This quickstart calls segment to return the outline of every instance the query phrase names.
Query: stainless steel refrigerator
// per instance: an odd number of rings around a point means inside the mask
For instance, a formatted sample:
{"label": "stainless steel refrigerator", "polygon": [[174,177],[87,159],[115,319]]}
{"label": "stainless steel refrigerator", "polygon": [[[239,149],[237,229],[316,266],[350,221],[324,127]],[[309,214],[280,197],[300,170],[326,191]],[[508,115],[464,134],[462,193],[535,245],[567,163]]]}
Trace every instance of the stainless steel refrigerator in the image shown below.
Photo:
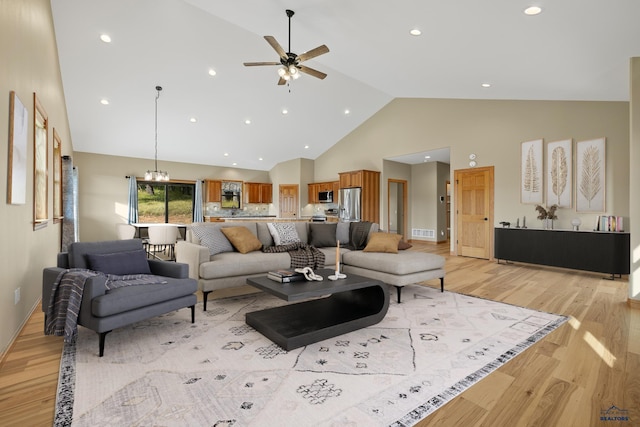
{"label": "stainless steel refrigerator", "polygon": [[342,222],[356,222],[361,221],[361,196],[362,188],[345,188],[339,190],[338,197],[338,210],[339,220]]}

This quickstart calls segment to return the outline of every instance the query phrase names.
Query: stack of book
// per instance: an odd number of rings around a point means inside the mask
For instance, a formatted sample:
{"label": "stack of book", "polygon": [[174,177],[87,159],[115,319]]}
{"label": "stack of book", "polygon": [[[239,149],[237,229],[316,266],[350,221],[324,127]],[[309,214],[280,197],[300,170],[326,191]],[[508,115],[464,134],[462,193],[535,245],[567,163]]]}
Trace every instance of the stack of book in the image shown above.
{"label": "stack of book", "polygon": [[594,231],[620,232],[624,232],[623,217],[610,215],[612,216],[601,215],[596,217],[596,221]]}
{"label": "stack of book", "polygon": [[269,271],[267,275],[268,278],[277,282],[286,283],[306,280],[304,275],[302,273],[298,273],[292,270],[277,270],[275,271]]}

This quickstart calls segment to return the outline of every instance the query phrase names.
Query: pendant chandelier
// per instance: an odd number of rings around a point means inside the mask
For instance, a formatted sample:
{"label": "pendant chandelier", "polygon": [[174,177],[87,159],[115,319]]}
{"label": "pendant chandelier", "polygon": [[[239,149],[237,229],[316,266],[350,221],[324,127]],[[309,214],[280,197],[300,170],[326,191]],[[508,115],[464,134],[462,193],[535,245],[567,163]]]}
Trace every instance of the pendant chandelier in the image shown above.
{"label": "pendant chandelier", "polygon": [[158,170],[157,160],[158,144],[158,99],[160,95],[160,91],[163,89],[160,85],[155,87],[157,94],[155,100],[155,163],[155,167],[153,171],[147,170],[144,177],[145,181],[169,181],[169,173],[165,171]]}

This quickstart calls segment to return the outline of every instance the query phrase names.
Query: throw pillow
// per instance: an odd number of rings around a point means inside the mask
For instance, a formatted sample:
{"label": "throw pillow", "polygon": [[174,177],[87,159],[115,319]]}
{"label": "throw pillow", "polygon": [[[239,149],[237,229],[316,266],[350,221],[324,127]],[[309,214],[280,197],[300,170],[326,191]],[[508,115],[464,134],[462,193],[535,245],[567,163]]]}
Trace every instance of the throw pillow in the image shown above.
{"label": "throw pillow", "polygon": [[119,275],[142,274],[151,274],[146,252],[142,249],[138,250],[118,252],[114,253],[98,254],[86,254],[89,269],[107,274]]}
{"label": "throw pillow", "polygon": [[238,226],[236,227],[227,227],[221,228],[221,231],[227,238],[238,252],[245,254],[249,252],[260,250],[262,248],[262,244],[255,235],[252,234],[250,230],[242,226]]}
{"label": "throw pillow", "polygon": [[220,224],[211,225],[199,224],[192,224],[191,229],[192,233],[200,240],[200,244],[209,248],[210,255],[226,252],[233,252],[234,248],[230,242],[220,230],[221,228]]}
{"label": "throw pillow", "polygon": [[373,252],[396,253],[398,252],[398,244],[402,236],[397,234],[393,234],[382,232],[378,232],[372,234],[366,246],[363,250],[363,252]]}
{"label": "throw pillow", "polygon": [[398,244],[398,250],[405,250],[411,248],[412,246],[411,244],[401,239]]}
{"label": "throw pillow", "polygon": [[337,244],[336,240],[336,235],[337,223],[322,224],[314,223],[309,223],[310,237],[310,245],[314,246],[318,248],[323,247],[335,247]]}
{"label": "throw pillow", "polygon": [[274,240],[274,245],[282,245],[301,241],[295,227],[295,224],[292,222],[283,222],[279,223],[267,223],[270,232]]}

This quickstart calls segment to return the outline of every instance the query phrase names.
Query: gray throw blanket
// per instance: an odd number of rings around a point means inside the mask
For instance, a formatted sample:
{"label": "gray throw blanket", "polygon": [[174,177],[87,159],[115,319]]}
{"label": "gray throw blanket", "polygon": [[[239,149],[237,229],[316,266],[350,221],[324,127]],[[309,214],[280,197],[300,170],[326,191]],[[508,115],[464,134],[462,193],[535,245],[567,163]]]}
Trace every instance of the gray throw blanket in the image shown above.
{"label": "gray throw blanket", "polygon": [[288,244],[264,247],[262,252],[269,253],[275,253],[288,252],[291,258],[291,263],[290,268],[297,268],[310,267],[313,269],[323,268],[325,264],[325,255],[315,247],[301,242],[296,242]]}
{"label": "gray throw blanket", "polygon": [[364,221],[362,222],[352,222],[349,224],[350,244],[347,246],[351,249],[356,250],[361,250],[366,247],[368,235],[372,224],[371,222]]}
{"label": "gray throw blanket", "polygon": [[85,283],[87,279],[97,276],[106,276],[107,280],[105,284],[107,291],[125,286],[145,284],[162,284],[168,282],[160,277],[143,274],[119,276],[115,275],[107,275],[103,273],[85,269],[66,269],[59,274],[52,287],[51,294],[46,313],[45,335],[64,336],[64,342],[72,342],[77,333],[77,322]]}

